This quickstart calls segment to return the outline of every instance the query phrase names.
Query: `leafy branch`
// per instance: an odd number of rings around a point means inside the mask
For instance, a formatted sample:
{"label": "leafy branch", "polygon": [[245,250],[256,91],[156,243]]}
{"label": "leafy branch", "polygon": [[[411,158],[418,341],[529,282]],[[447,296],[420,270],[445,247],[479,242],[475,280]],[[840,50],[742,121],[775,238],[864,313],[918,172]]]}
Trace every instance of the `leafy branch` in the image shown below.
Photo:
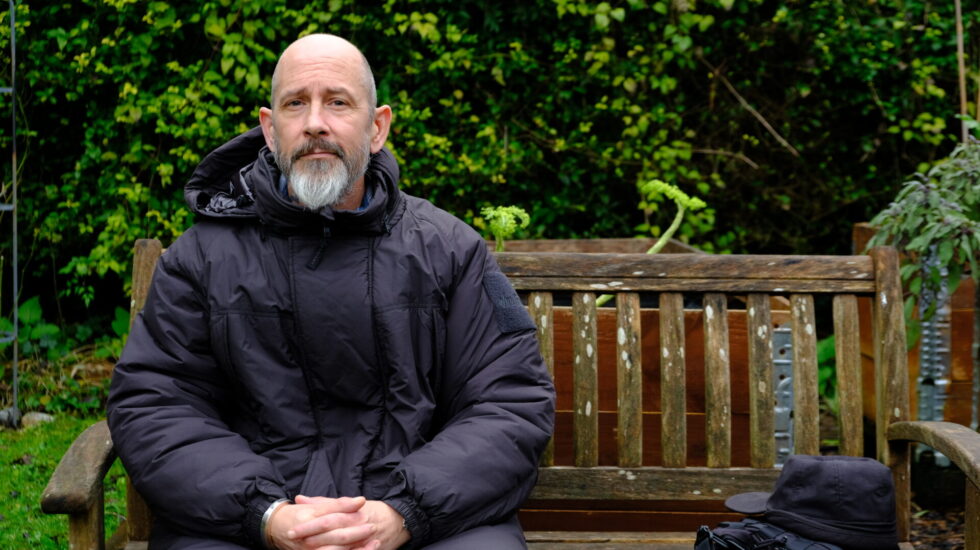
{"label": "leafy branch", "polygon": [[[916,174],[903,185],[895,200],[869,222],[877,231],[867,246],[893,245],[904,253],[902,279],[911,294],[906,302],[906,316],[914,327],[913,308],[924,290],[937,295],[944,282],[943,272],[947,272],[950,296],[955,290],[967,266],[976,282],[980,276],[977,263],[977,256],[980,249],[980,142],[971,138],[954,150],[950,157],[931,168],[927,174]],[[926,313],[927,317],[934,313],[936,303]]]}

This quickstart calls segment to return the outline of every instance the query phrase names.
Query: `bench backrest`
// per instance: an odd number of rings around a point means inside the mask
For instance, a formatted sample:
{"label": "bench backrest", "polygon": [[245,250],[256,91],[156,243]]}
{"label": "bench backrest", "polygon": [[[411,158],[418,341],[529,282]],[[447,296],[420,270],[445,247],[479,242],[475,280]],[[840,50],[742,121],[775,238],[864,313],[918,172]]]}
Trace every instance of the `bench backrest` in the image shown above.
{"label": "bench backrest", "polygon": [[[866,453],[862,411],[870,404],[875,425],[874,454],[895,472],[901,540],[907,540],[909,499],[907,453],[890,453],[884,433],[890,423],[910,417],[903,306],[896,251],[882,247],[865,256],[791,256],[668,254],[498,253],[501,268],[524,299],[537,327],[542,353],[554,376],[559,395],[556,434],[545,457],[532,499],[546,500],[692,501],[717,500],[744,491],[769,491],[777,475],[775,433],[778,380],[774,375],[773,336],[775,326],[787,321],[791,331],[793,454],[820,454],[821,418],[817,346],[818,338],[834,335],[839,453],[860,456]],[[859,333],[873,330],[874,349],[862,354]],[[615,296],[605,307],[595,305],[603,293]]]}
{"label": "bench backrest", "polygon": [[[769,491],[778,474],[776,440],[778,391],[792,394],[793,454],[820,454],[821,432],[817,338],[834,334],[837,415],[840,454],[865,455],[864,412],[870,404],[875,427],[874,454],[895,472],[900,540],[908,540],[908,453],[890,453],[884,433],[890,423],[910,418],[904,318],[897,255],[891,248],[878,248],[866,256],[790,256],[671,254],[497,253],[501,268],[524,299],[536,324],[542,352],[559,392],[556,434],[546,452],[532,499],[543,501],[715,501],[743,491]],[[136,243],[132,288],[132,316],[142,308],[161,249],[159,240],[141,240]],[[779,381],[774,371],[773,329],[782,325],[790,327],[791,381]],[[128,490],[128,522],[131,539],[147,540],[150,512],[136,491]],[[874,350],[861,350],[860,331],[873,331]],[[605,306],[596,306],[603,294],[612,298]]]}

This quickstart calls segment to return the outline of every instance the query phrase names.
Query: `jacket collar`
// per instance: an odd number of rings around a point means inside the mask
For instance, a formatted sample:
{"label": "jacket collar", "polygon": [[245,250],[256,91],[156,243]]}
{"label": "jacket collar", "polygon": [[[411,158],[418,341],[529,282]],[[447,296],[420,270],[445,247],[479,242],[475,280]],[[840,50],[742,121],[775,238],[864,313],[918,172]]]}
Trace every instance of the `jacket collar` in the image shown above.
{"label": "jacket collar", "polygon": [[398,222],[404,210],[404,200],[398,188],[399,166],[387,147],[371,155],[364,183],[373,189],[373,198],[366,208],[356,211],[334,210],[328,207],[316,212],[312,212],[285,199],[277,189],[280,173],[272,154],[266,146],[260,127],[256,127],[234,138],[205,157],[195,171],[185,187],[185,199],[192,211],[204,217],[228,219],[257,217],[264,224],[274,229],[289,232],[320,229],[327,225],[332,231],[374,234],[390,231],[391,227]]}

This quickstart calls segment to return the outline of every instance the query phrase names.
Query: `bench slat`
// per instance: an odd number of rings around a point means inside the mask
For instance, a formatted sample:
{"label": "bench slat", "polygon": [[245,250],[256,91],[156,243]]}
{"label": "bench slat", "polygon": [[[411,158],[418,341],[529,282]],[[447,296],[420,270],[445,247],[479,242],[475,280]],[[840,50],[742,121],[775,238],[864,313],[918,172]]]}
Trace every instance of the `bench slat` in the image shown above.
{"label": "bench slat", "polygon": [[573,297],[573,366],[574,390],[573,394],[574,418],[573,452],[575,465],[581,467],[597,466],[598,461],[598,342],[596,296],[592,293],[575,293]]}
{"label": "bench slat", "polygon": [[707,466],[717,468],[731,466],[731,390],[727,300],[725,294],[709,293],[704,296],[704,356],[705,379]]}
{"label": "bench slat", "polygon": [[571,467],[552,467],[539,469],[539,480],[530,498],[539,499],[572,500],[597,498],[623,500],[718,500],[738,493],[756,491],[771,491],[780,470],[773,468],[717,468],[695,467],[677,468],[663,467],[625,468],[613,466],[591,468],[587,470]]}
{"label": "bench slat", "polygon": [[685,329],[683,307],[683,296],[678,293],[665,293],[660,296],[661,375],[662,435],[663,466],[682,469],[686,464],[687,440],[686,407],[686,374],[684,346],[685,342]]}
{"label": "bench slat", "polygon": [[858,308],[857,299],[854,295],[838,295],[833,298],[833,317],[835,340],[836,374],[838,381],[839,417],[841,437],[840,452],[845,455],[854,456],[863,456],[864,450],[863,422],[861,360]]}
{"label": "bench slat", "polygon": [[510,278],[541,277],[568,279],[570,274],[587,274],[592,277],[620,280],[655,277],[677,279],[821,280],[844,281],[866,281],[873,284],[875,271],[869,256],[819,256],[741,255],[635,254],[569,253],[538,254],[528,253],[497,253],[496,258],[505,274]]}
{"label": "bench slat", "polygon": [[617,311],[617,388],[618,422],[618,465],[625,467],[639,467],[642,463],[642,352],[640,310],[640,299],[637,293],[620,293],[616,299]]}
{"label": "bench slat", "polygon": [[[532,292],[528,297],[528,311],[537,326],[537,335],[541,354],[552,380],[554,380],[554,359],[553,296],[551,292]],[[542,455],[541,466],[551,466],[554,462],[554,441],[552,437],[548,443]]]}
{"label": "bench slat", "polygon": [[818,375],[816,352],[816,326],[813,296],[808,294],[795,294],[790,297],[792,318],[793,386],[794,408],[793,418],[794,438],[794,453],[817,455],[820,447]]}
{"label": "bench slat", "polygon": [[608,293],[627,291],[688,292],[717,292],[740,293],[763,292],[788,293],[836,293],[841,292],[870,294],[874,292],[874,283],[862,280],[788,279],[746,279],[698,278],[682,279],[678,278],[650,279],[618,279],[591,277],[579,277],[572,279],[562,279],[550,277],[523,276],[512,280],[513,287],[520,291],[548,290],[561,291],[588,291]]}
{"label": "bench slat", "polygon": [[775,428],[775,418],[773,407],[774,382],[771,303],[768,294],[750,294],[747,301],[748,313],[748,338],[750,430],[750,465],[757,468],[770,467],[775,463],[776,451],[774,436]]}

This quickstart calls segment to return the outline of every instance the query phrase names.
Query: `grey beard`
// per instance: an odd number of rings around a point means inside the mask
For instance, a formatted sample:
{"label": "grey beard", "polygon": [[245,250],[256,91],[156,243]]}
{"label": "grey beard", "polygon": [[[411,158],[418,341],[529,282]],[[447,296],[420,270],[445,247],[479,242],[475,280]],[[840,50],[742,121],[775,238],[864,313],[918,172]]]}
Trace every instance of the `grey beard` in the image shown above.
{"label": "grey beard", "polygon": [[[323,140],[307,143],[292,155],[286,155],[279,145],[278,136],[274,133],[273,137],[276,150],[274,154],[275,161],[286,178],[291,193],[303,206],[312,211],[317,211],[327,206],[333,206],[345,198],[353,189],[355,184],[366,172],[368,166],[370,153],[370,141],[366,140],[360,149],[349,154],[336,144]],[[337,155],[338,159],[310,159],[300,164],[295,163],[301,156],[316,149],[328,151]]]}
{"label": "grey beard", "polygon": [[300,166],[292,164],[289,171],[286,175],[291,192],[296,199],[309,210],[316,211],[339,202],[352,191],[356,178],[351,178],[345,161],[333,163],[331,159],[312,159],[303,162]]}

